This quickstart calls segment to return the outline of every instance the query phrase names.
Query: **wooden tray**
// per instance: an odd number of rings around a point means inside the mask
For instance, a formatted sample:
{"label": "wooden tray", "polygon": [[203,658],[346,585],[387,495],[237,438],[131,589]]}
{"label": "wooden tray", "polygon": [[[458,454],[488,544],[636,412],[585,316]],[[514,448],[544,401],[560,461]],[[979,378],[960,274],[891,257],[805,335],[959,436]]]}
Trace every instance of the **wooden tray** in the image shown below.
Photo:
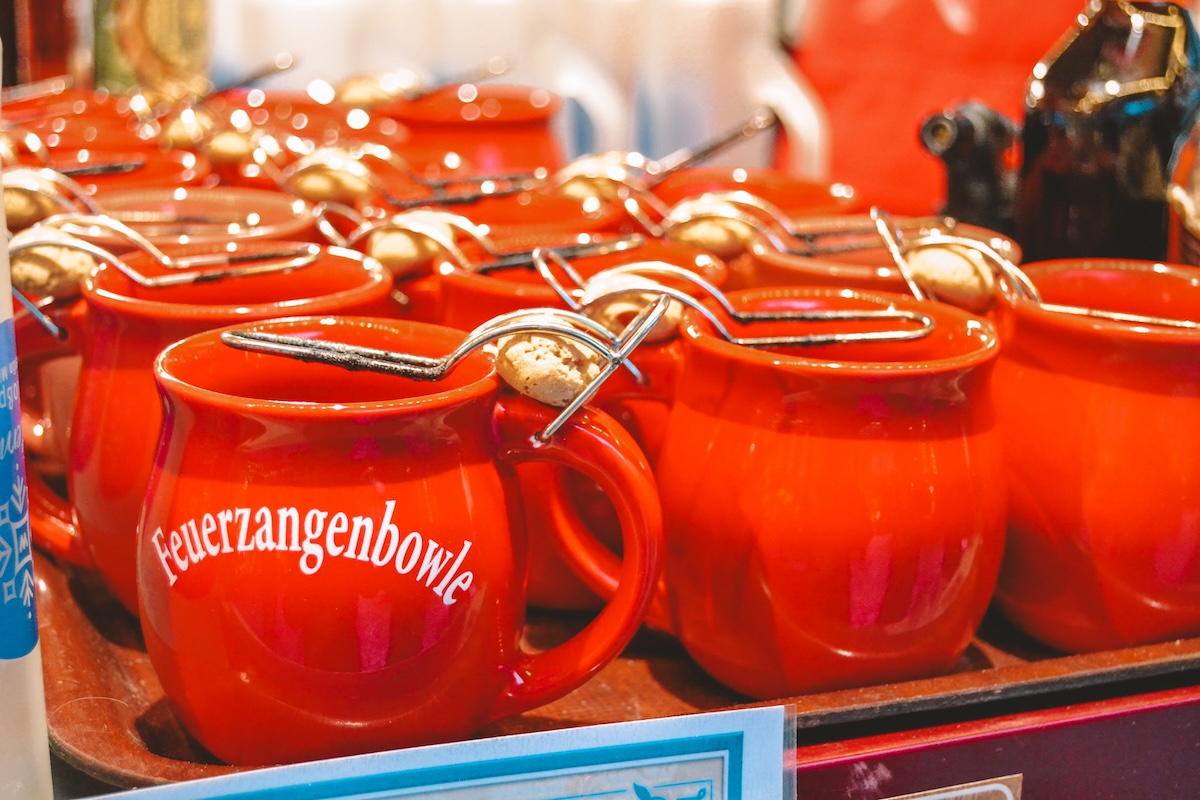
{"label": "wooden tray", "polygon": [[[50,558],[37,557],[35,567],[40,580],[39,619],[51,749],[69,765],[111,786],[128,788],[221,775],[239,769],[219,763],[183,731],[167,703],[149,662],[136,620],[84,574],[58,566]],[[782,699],[796,709],[796,725],[808,741],[836,738],[868,719],[871,731],[949,709],[973,709],[976,716],[1012,712],[1018,698],[1041,698],[1049,704],[1077,689],[1106,689],[1118,693],[1132,682],[1171,675],[1200,680],[1200,638],[1079,656],[1059,656],[1023,638],[998,619],[989,618],[953,674],[929,679]],[[635,638],[624,654],[581,688],[556,702],[480,731],[485,736],[679,715],[752,704],[715,683],[696,667],[671,637],[646,631]],[[586,621],[582,615],[531,613],[526,638],[530,648],[545,648],[563,640]]]}

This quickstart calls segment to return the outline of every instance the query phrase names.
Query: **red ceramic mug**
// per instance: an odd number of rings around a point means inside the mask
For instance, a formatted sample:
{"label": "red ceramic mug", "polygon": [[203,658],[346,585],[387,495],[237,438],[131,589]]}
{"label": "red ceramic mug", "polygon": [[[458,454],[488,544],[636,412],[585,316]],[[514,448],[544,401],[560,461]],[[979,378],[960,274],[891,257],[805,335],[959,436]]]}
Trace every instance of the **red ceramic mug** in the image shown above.
{"label": "red ceramic mug", "polygon": [[769,203],[791,218],[850,214],[862,210],[863,204],[852,187],[844,184],[813,181],[793,176],[779,170],[754,168],[707,167],[702,166],[681,169],[666,176],[654,185],[651,191],[660,200],[669,206],[706,193],[743,191]]}
{"label": "red ceramic mug", "polygon": [[[51,491],[30,471],[31,526],[36,540],[51,553],[94,567],[113,594],[132,612],[137,606],[134,572],[136,527],[151,467],[161,411],[152,373],[153,360],[164,347],[190,334],[242,319],[255,320],[298,312],[377,312],[389,302],[390,276],[378,265],[353,252],[294,243],[249,242],[217,248],[211,245],[171,251],[173,256],[215,252],[243,254],[312,247],[320,254],[314,263],[297,269],[179,286],[144,288],[112,265],[101,265],[82,285],[82,299],[55,316],[82,357],[68,441],[67,501]],[[43,359],[63,355],[59,346],[17,353],[22,373],[34,373]],[[164,274],[144,253],[126,256],[124,262],[143,275]],[[30,402],[23,411],[38,420],[44,412],[36,397],[22,397]]]}
{"label": "red ceramic mug", "polygon": [[[693,309],[684,314],[679,342],[682,361],[655,471],[663,507],[666,542],[663,587],[650,622],[677,635],[697,664],[722,683],[750,697],[766,699],[926,676],[951,670],[970,642],[992,596],[1005,542],[1005,501],[999,431],[992,406],[989,379],[1000,348],[992,324],[955,308],[891,295],[821,288],[780,288],[737,292],[728,297],[740,312],[900,309],[926,314],[936,325],[931,333],[916,340],[760,348],[731,343]],[[721,310],[713,313],[737,337],[767,337],[881,329],[877,322],[735,322]],[[573,566],[601,593],[611,584],[612,558],[582,540],[564,543]]]}
{"label": "red ceramic mug", "polygon": [[452,85],[436,90],[416,100],[400,99],[375,106],[373,115],[396,119],[409,130],[408,144],[418,147],[431,147],[455,152],[482,172],[487,173],[543,168],[552,172],[562,167],[564,159],[561,146],[551,124],[562,105],[562,100],[544,89],[491,83]]}
{"label": "red ceramic mug", "polygon": [[[132,189],[107,193],[102,200],[105,214],[111,215],[157,247],[168,248],[186,245],[220,245],[252,239],[325,242],[318,232],[312,206],[304,201],[276,191],[257,189],[223,187],[206,189],[176,187],[169,189]],[[138,247],[129,237],[104,226],[91,224],[73,224],[68,229],[72,235],[117,254],[133,251]]]}
{"label": "red ceramic mug", "polygon": [[[559,413],[503,387],[486,355],[472,354],[442,380],[430,383],[229,349],[213,330],[176,343],[157,359],[156,374],[165,404],[163,430],[140,529],[138,571],[146,647],[166,693],[187,729],[216,756],[235,764],[269,764],[465,738],[488,722],[548,702],[581,684],[621,650],[639,626],[656,582],[661,517],[649,467],[618,425],[601,413],[582,410],[544,444],[536,437]],[[565,643],[534,656],[521,650],[526,551],[511,467],[533,459],[581,469],[609,491],[623,522],[625,561],[613,599],[585,630]],[[342,317],[286,319],[234,326],[431,356],[446,355],[464,338],[462,331],[406,321]]]}
{"label": "red ceramic mug", "polygon": [[[434,209],[433,214],[451,214],[472,229],[473,235],[485,237],[494,252],[490,252],[461,229],[447,226],[444,232],[471,264],[486,264],[506,252],[574,243],[619,231],[624,214],[616,208],[593,198],[581,199],[544,191],[525,191],[514,195],[492,198],[456,209]],[[394,217],[384,210],[364,207],[367,213],[346,218],[361,222],[351,245],[375,254],[387,264],[386,245],[376,246],[382,237],[397,236],[413,240],[410,245],[425,252],[425,256],[396,268],[395,280],[398,295],[404,297],[404,317],[416,321],[438,323],[444,319],[441,292],[441,275],[454,267],[449,254],[432,239],[414,229],[405,230],[404,216]],[[340,213],[325,206],[323,213],[327,219]],[[475,319],[491,318],[470,312]]]}
{"label": "red ceramic mug", "polygon": [[[1198,331],[1071,315],[1047,309],[1032,301],[1004,296],[996,313],[1003,346],[995,377],[995,399],[1004,434],[1009,504],[1008,548],[996,596],[1001,610],[1025,632],[1058,649],[1077,652],[1116,648],[1200,634],[1200,335]],[[1194,270],[1149,262],[1081,259],[1033,263],[1024,268],[1045,302],[1173,319],[1200,320],[1200,286]]]}

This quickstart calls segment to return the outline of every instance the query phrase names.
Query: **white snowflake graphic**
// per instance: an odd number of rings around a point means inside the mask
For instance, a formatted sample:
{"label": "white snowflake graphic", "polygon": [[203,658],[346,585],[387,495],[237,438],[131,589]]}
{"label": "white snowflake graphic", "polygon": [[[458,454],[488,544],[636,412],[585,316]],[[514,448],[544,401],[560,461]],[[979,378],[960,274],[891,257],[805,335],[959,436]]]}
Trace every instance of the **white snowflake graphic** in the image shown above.
{"label": "white snowflake graphic", "polygon": [[18,473],[15,479],[10,500],[0,504],[0,595],[6,605],[11,602],[19,602],[28,609],[32,609],[34,602],[34,581],[27,501],[27,488],[23,476]]}

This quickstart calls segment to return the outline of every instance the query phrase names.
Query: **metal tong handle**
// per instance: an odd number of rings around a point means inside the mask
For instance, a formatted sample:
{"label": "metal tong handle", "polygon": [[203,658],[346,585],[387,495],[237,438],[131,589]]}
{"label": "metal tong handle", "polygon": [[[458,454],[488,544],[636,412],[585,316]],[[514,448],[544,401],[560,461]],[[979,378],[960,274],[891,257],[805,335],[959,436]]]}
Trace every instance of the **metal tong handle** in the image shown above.
{"label": "metal tong handle", "polygon": [[[489,252],[494,249],[490,240],[472,223],[464,217],[436,210],[413,210],[386,219],[369,220],[350,207],[336,203],[322,203],[315,207],[318,228],[328,240],[338,246],[347,247],[356,247],[374,233],[391,230],[423,236],[442,248],[461,269],[469,269],[470,261],[456,242],[453,230],[462,233]],[[358,224],[348,235],[342,235],[329,219],[331,212]]]}
{"label": "metal tong handle", "polygon": [[[502,250],[484,233],[484,229],[470,221],[467,217],[440,210],[408,212],[386,220],[367,220],[356,210],[343,204],[333,203],[320,203],[314,209],[319,229],[332,244],[345,247],[355,247],[373,232],[392,229],[425,236],[444,249],[459,269],[484,274],[506,269],[534,266],[533,255],[537,248],[522,250]],[[605,255],[641,246],[647,240],[642,234],[630,234],[616,239],[578,242],[553,247],[558,251],[570,257]],[[446,237],[439,223],[469,238],[492,257],[491,261],[471,262],[452,237]],[[333,213],[357,225],[348,235],[341,234],[329,219]],[[581,238],[591,234],[579,234]]]}
{"label": "metal tong handle", "polygon": [[[25,296],[23,292],[14,287],[10,287],[13,297],[33,316],[35,320],[55,338],[61,341],[67,340],[68,334],[66,329],[58,325],[43,311],[39,305]],[[48,304],[53,303],[54,297],[48,297],[43,300]]]}
{"label": "metal tong handle", "polygon": [[511,67],[507,59],[500,56],[493,56],[483,64],[470,67],[427,85],[406,90],[402,92],[402,96],[409,101],[417,101],[446,87],[479,82],[501,76],[509,71]]}
{"label": "metal tong handle", "polygon": [[[955,245],[971,249],[981,254],[1005,279],[1002,291],[1010,292],[1017,297],[1032,302],[1045,311],[1134,324],[1194,330],[1200,329],[1199,321],[1127,313],[1045,302],[1037,288],[1023,270],[985,243],[976,239],[936,234],[905,242],[904,248],[910,251],[924,247]],[[881,214],[876,220],[895,261],[912,288],[916,284],[911,279],[911,272],[905,274],[908,264],[886,217]],[[1182,280],[1193,280],[1192,276],[1172,271],[1163,273],[1175,276]],[[916,299],[927,299],[923,293],[919,295],[914,291]]]}
{"label": "metal tong handle", "polygon": [[638,223],[647,234],[655,238],[663,238],[666,234],[663,224],[655,220],[649,212],[654,212],[660,218],[664,220],[670,215],[671,208],[649,190],[627,184],[621,183],[618,193],[618,198],[621,202],[622,207],[632,220]]}
{"label": "metal tong handle", "polygon": [[[91,243],[68,234],[60,237],[37,238],[35,229],[30,229],[27,236],[9,245],[9,254],[39,247],[59,247],[81,251],[104,263],[109,264],[142,288],[160,288],[180,285],[206,283],[225,279],[298,269],[315,263],[320,256],[320,247],[313,243],[301,248],[266,252],[239,253],[233,252],[205,254],[184,258],[172,259],[150,245],[151,250],[146,251],[164,268],[178,270],[164,275],[149,277],[128,266],[123,260],[110,252]],[[225,265],[224,269],[198,270],[194,267]],[[254,262],[255,266],[232,266]]]}
{"label": "metal tong handle", "polygon": [[[808,246],[804,248],[787,248],[785,252],[793,255],[806,256],[846,252],[878,246],[875,242],[867,241],[828,246],[816,246],[817,239],[832,236],[878,233],[877,224],[873,218],[870,226],[852,225],[831,228],[825,227],[827,222],[810,220],[796,221],[789,217],[780,207],[746,190],[730,190],[707,193],[701,196],[752,209],[766,216],[769,223],[776,225],[794,239],[803,240]],[[929,228],[941,226],[953,231],[957,226],[957,219],[948,216],[907,218],[892,226],[899,231],[914,230],[923,231]]]}
{"label": "metal tong handle", "polygon": [[656,185],[675,172],[706,160],[743,139],[747,139],[775,126],[781,121],[772,108],[764,107],[755,111],[753,115],[739,126],[696,148],[681,148],[659,160],[660,169],[648,177],[649,186]]}
{"label": "metal tong handle", "polygon": [[[353,154],[325,148],[304,157],[281,171],[270,173],[281,190],[290,192],[294,179],[307,169],[322,168],[333,171],[343,171],[363,181],[389,205],[396,209],[405,210],[434,206],[452,206],[473,204],[488,198],[508,196],[528,191],[534,185],[531,181],[498,188],[489,180],[482,181],[478,190],[470,192],[446,192],[443,187],[434,189],[428,196],[417,198],[400,198],[392,193],[378,174]],[[255,161],[268,161],[261,148],[255,148]]]}
{"label": "metal tong handle", "polygon": [[[168,255],[143,235],[123,222],[107,214],[91,215],[65,214],[49,218],[40,223],[79,236],[77,226],[92,226],[107,230],[125,239],[137,249],[147,254],[163,268],[173,270],[186,270],[198,267],[288,259],[287,265],[272,264],[267,268],[254,268],[226,274],[206,273],[201,280],[177,280],[177,276],[167,280],[165,275],[157,285],[158,278],[133,278],[142,285],[147,286],[205,282],[223,277],[232,277],[261,272],[295,268],[313,263],[319,254],[319,247],[314,244],[272,251],[239,253],[232,251],[173,257]],[[137,273],[129,271],[130,278]],[[182,277],[195,277],[189,274]]]}
{"label": "metal tong handle", "polygon": [[[411,225],[414,221],[423,223],[422,227],[443,225],[466,236],[486,251],[493,254],[498,252],[492,241],[486,236],[484,228],[475,224],[467,217],[438,209],[416,209],[385,219],[368,219],[355,209],[344,204],[326,201],[315,205],[314,212],[319,229],[332,244],[344,247],[355,247],[374,231],[390,228],[414,232]],[[329,219],[332,213],[347,220],[356,227],[347,235],[341,234]],[[465,269],[466,259],[459,250],[455,255],[456,260],[460,260]],[[444,237],[439,235],[436,240],[440,245]]]}
{"label": "metal tong handle", "polygon": [[664,230],[668,234],[673,230],[686,224],[704,219],[717,219],[742,223],[763,237],[778,252],[788,252],[788,246],[772,228],[759,217],[746,211],[737,205],[705,194],[698,197],[682,200],[673,207],[664,222]]}
{"label": "metal tong handle", "polygon": [[[41,136],[34,132],[16,124],[2,124],[0,131],[9,135],[17,142],[24,145],[25,149],[35,156],[42,167],[46,167],[50,160],[50,153]],[[16,164],[11,166],[20,166]]]}
{"label": "metal tong handle", "polygon": [[5,107],[9,104],[59,94],[74,85],[74,78],[69,74],[50,77],[27,83],[6,87],[0,90],[0,101]]}
{"label": "metal tong handle", "polygon": [[[868,310],[837,310],[778,312],[747,312],[736,309],[718,287],[690,270],[661,261],[653,261],[618,266],[594,275],[591,281],[621,275],[671,277],[690,283],[714,300],[729,317],[740,324],[768,321],[824,321],[885,319],[918,322],[920,327],[913,330],[891,330],[851,333],[812,334],[780,337],[735,337],[715,314],[696,298],[676,288],[659,283],[651,287],[632,287],[620,289],[594,301],[621,295],[640,295],[653,291],[669,297],[696,311],[707,320],[721,337],[734,344],[750,347],[802,346],[863,341],[905,341],[920,338],[932,332],[935,326],[932,318],[919,312],[896,309]],[[546,260],[547,255],[576,285],[579,292],[586,291],[587,284],[573,267],[556,253],[540,253],[536,262],[539,273],[573,311],[585,313],[585,305],[559,282]]]}
{"label": "metal tong handle", "polygon": [[[35,168],[20,166],[4,169],[2,175],[4,188],[17,188],[48,195],[65,210],[75,210],[68,201],[72,201],[92,214],[102,214],[102,210],[80,184],[63,174],[47,167],[39,167]],[[45,191],[46,184],[52,185],[63,192],[60,194],[51,194]]]}
{"label": "metal tong handle", "polygon": [[383,162],[417,184],[436,190],[443,190],[447,187],[457,185],[481,185],[487,183],[507,183],[515,185],[520,184],[526,189],[531,188],[548,176],[545,168],[539,168],[532,171],[512,172],[502,172],[431,179],[421,175],[414,170],[407,160],[387,146],[368,142],[356,144],[348,153],[351,157],[369,156]]}
{"label": "metal tong handle", "polygon": [[593,396],[607,378],[622,364],[629,366],[628,357],[666,312],[669,299],[663,296],[656,304],[647,307],[619,334],[615,335],[587,318],[557,309],[528,309],[496,317],[475,329],[447,356],[432,358],[297,336],[280,335],[251,331],[227,331],[220,336],[225,344],[240,349],[286,356],[305,361],[327,364],[353,370],[368,370],[423,381],[438,381],[474,350],[505,337],[522,333],[554,333],[576,341],[600,355],[606,361],[598,376],[585,387],[536,438],[543,442],[549,440],[573,414]]}
{"label": "metal tong handle", "polygon": [[871,207],[870,216],[902,278],[917,301],[922,301],[930,299],[916,281],[909,263],[901,250],[899,242],[900,237],[892,221],[890,214],[878,207]]}
{"label": "metal tong handle", "polygon": [[[1011,292],[1019,298],[1033,302],[1045,311],[1133,324],[1189,330],[1200,330],[1200,321],[1136,314],[1045,302],[1037,288],[1020,268],[983,244],[974,240],[956,240],[935,243],[953,243],[975,248],[995,263],[1006,281],[1003,290]],[[1167,270],[1162,273],[1185,281],[1195,281],[1194,277],[1177,270]]]}
{"label": "metal tong handle", "polygon": [[495,253],[495,258],[492,262],[477,263],[470,266],[470,270],[480,274],[488,274],[505,269],[518,268],[530,268],[536,266],[536,254],[543,249],[554,253],[565,258],[593,257],[628,251],[641,246],[646,242],[646,236],[636,233],[611,239],[579,242],[525,250],[507,251]]}

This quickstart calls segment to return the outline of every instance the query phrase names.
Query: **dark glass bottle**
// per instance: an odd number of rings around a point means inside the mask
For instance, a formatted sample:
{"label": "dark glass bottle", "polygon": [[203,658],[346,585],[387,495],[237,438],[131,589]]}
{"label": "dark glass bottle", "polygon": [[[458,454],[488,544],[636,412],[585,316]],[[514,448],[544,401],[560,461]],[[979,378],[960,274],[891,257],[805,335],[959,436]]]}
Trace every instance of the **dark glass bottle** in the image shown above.
{"label": "dark glass bottle", "polygon": [[1051,52],[1035,66],[1028,85],[1022,139],[1022,165],[1015,211],[1016,237],[1027,261],[1080,256],[1158,259],[1165,257],[1167,240],[1167,185],[1177,144],[1191,128],[1200,95],[1200,42],[1187,12],[1172,3],[1133,3],[1122,0],[1092,0]]}

